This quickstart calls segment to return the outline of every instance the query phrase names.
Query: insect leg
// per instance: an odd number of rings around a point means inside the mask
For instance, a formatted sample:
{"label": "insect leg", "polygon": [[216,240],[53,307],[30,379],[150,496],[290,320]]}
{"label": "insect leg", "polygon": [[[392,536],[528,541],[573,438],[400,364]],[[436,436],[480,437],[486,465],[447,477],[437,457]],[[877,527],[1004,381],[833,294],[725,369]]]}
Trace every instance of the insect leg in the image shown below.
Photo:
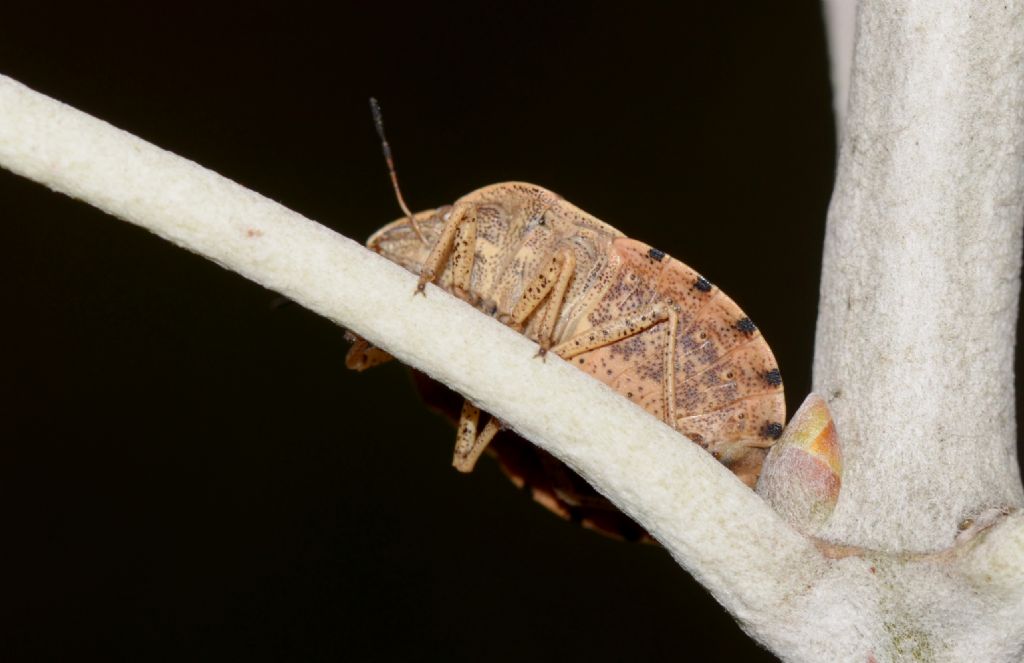
{"label": "insect leg", "polygon": [[662,322],[667,321],[674,312],[669,306],[663,303],[655,303],[623,316],[615,318],[581,333],[551,349],[563,359],[569,359],[594,349],[602,347],[642,332]]}
{"label": "insect leg", "polygon": [[575,254],[571,250],[567,250],[562,253],[563,260],[557,281],[548,299],[538,331],[538,339],[540,346],[539,354],[542,358],[550,348],[552,338],[570,281],[575,272],[576,262]]}
{"label": "insect leg", "polygon": [[567,360],[584,353],[616,342],[647,330],[660,323],[667,322],[669,326],[669,334],[668,343],[665,351],[664,392],[665,421],[674,422],[675,402],[674,355],[678,325],[678,316],[674,308],[665,303],[661,302],[643,308],[627,315],[614,319],[583,332],[551,349],[562,358]]}
{"label": "insect leg", "polygon": [[475,258],[477,224],[475,215],[467,215],[457,227],[451,259],[451,264],[453,271],[453,286],[454,294],[464,300],[470,301],[471,293],[470,293],[472,270]]}
{"label": "insect leg", "polygon": [[353,343],[346,355],[345,363],[347,368],[358,371],[362,371],[390,361],[394,358],[386,352],[374,346],[364,339],[348,331],[345,338]]}
{"label": "insect leg", "polygon": [[[563,300],[570,279],[575,269],[575,256],[571,251],[567,250],[553,256],[546,268],[542,269],[527,286],[513,311],[503,321],[517,329],[522,329],[527,319],[541,308],[542,302],[548,297],[547,304],[544,310],[540,332],[538,338],[545,353],[549,344],[551,333]],[[551,317],[551,329],[544,329]]]}
{"label": "insect leg", "polygon": [[422,266],[416,292],[423,294],[427,283],[434,281],[443,271],[443,266],[450,254],[454,245],[458,228],[471,216],[470,206],[466,204],[458,204],[451,210],[450,215],[443,228],[439,238]]}
{"label": "insect leg", "polygon": [[674,308],[668,305],[668,339],[665,350],[664,367],[664,386],[663,390],[664,400],[664,421],[675,427],[676,413],[675,378],[676,373],[675,366],[675,351],[679,324],[678,315]]}
{"label": "insect leg", "polygon": [[[501,431],[502,425],[498,419],[492,417],[479,434],[471,438],[463,433],[463,422],[460,418],[460,425],[456,448],[453,458],[453,465],[458,471],[466,473],[471,472],[480,456],[497,433]],[[478,418],[480,410],[467,402],[463,409],[463,418],[465,418],[467,407],[472,407],[475,411]],[[478,419],[474,418],[473,423],[473,430],[474,434]]]}
{"label": "insect leg", "polygon": [[526,319],[537,310],[541,303],[556,283],[561,266],[562,256],[559,254],[552,257],[547,266],[538,273],[527,285],[512,312],[507,315],[502,315],[499,319],[516,329],[521,330]]}
{"label": "insect leg", "polygon": [[461,412],[460,418],[457,427],[457,434],[455,447],[453,464],[457,463],[458,459],[466,454],[472,448],[474,443],[477,438],[480,409],[473,405],[469,400],[465,400]]}

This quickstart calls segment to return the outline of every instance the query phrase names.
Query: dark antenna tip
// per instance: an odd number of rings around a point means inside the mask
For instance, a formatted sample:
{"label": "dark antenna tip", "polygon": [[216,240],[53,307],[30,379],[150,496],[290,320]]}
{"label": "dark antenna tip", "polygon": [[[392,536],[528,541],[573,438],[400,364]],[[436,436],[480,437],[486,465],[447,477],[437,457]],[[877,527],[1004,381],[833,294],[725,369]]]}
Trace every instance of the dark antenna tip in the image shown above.
{"label": "dark antenna tip", "polygon": [[369,103],[374,124],[381,142],[382,149],[397,200],[401,209],[408,219],[416,234],[422,242],[427,243],[411,212],[405,202],[399,187],[390,147],[385,134],[382,114],[379,103],[375,97],[369,97]]}
{"label": "dark antenna tip", "polygon": [[384,145],[387,145],[384,133],[383,124],[383,119],[379,103],[375,97],[369,97],[369,103],[374,124],[379,137]]}

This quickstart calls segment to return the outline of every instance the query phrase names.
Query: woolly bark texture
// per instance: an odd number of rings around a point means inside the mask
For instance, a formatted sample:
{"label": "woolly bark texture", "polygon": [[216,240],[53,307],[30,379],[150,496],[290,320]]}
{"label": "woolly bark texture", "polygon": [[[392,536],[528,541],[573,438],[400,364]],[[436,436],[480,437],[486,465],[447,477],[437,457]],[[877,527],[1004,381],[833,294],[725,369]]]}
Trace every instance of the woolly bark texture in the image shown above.
{"label": "woolly bark texture", "polygon": [[906,2],[871,0],[860,7],[849,116],[827,228],[814,368],[814,388],[829,401],[846,457],[842,494],[825,536],[846,543],[893,551],[936,551],[952,543],[959,523],[988,507],[1020,506],[1024,500],[1017,466],[1013,368],[1024,193],[1024,14],[1021,3]]}
{"label": "woolly bark texture", "polygon": [[842,138],[846,117],[854,44],[857,0],[823,0],[824,17],[828,39],[830,67],[833,95],[833,108],[835,119],[837,138]]}

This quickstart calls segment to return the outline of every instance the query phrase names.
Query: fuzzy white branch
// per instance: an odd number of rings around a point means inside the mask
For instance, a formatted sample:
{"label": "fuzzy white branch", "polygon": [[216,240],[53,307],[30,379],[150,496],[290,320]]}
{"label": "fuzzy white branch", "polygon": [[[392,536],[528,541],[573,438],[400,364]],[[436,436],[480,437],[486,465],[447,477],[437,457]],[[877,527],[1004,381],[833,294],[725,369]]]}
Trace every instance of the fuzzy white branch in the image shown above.
{"label": "fuzzy white branch", "polygon": [[823,0],[823,10],[828,42],[833,99],[833,109],[835,120],[837,142],[841,142],[844,132],[851,74],[855,34],[857,0]]}
{"label": "fuzzy white branch", "polygon": [[415,279],[411,274],[345,238],[210,171],[5,78],[0,78],[0,165],[88,203],[213,260],[364,336],[404,361],[453,387],[508,423],[527,438],[566,461],[643,525],[734,614],[753,625],[771,618],[786,598],[806,584],[825,564],[811,544],[789,527],[759,498],[705,452],[616,393],[557,358],[535,359],[535,344],[437,288],[428,288],[427,297],[414,297]]}
{"label": "fuzzy white branch", "polygon": [[1024,505],[1016,455],[1013,368],[1024,204],[1024,6],[1021,2],[978,3],[869,0],[861,3],[849,117],[826,234],[814,371],[815,390],[828,398],[842,441],[846,463],[840,500],[825,535],[833,540],[892,551],[937,550],[952,544],[959,522],[986,508]]}

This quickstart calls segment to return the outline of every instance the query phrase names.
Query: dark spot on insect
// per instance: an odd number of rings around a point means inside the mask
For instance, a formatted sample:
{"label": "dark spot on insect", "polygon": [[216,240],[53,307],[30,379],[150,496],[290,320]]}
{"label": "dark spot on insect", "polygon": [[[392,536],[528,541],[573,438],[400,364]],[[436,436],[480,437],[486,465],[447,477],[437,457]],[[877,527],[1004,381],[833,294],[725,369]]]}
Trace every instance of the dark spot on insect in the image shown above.
{"label": "dark spot on insect", "polygon": [[718,451],[712,451],[711,454],[716,460],[720,460],[722,454]]}
{"label": "dark spot on insect", "polygon": [[782,384],[782,380],[781,375],[779,369],[775,368],[766,372],[764,376],[765,379],[768,384],[774,386],[778,386]]}
{"label": "dark spot on insect", "polygon": [[659,262],[664,259],[666,254],[662,251],[654,248],[650,248],[648,252],[648,256],[654,260]]}
{"label": "dark spot on insect", "polygon": [[627,396],[628,398],[632,398],[633,396],[633,392],[627,392]]}
{"label": "dark spot on insect", "polygon": [[701,276],[697,280],[694,285],[695,288],[702,292],[709,292],[712,288],[711,283],[705,278]]}
{"label": "dark spot on insect", "polygon": [[736,322],[736,328],[740,331],[748,335],[752,334],[756,331],[756,327],[750,318],[745,317]]}
{"label": "dark spot on insect", "polygon": [[580,364],[583,364],[584,363],[584,359],[582,358],[581,358],[578,360]]}
{"label": "dark spot on insect", "polygon": [[778,439],[781,435],[783,431],[783,426],[777,422],[773,422],[765,425],[761,433],[763,437],[774,439]]}
{"label": "dark spot on insect", "polygon": [[611,376],[612,374],[612,370],[609,369],[605,372],[607,372],[607,375]]}

